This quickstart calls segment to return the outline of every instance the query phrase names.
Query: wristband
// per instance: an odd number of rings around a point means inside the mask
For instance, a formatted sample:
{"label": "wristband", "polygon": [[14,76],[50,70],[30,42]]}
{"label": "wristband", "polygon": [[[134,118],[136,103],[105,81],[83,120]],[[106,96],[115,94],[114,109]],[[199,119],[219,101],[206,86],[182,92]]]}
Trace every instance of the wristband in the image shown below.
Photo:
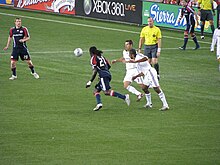
{"label": "wristband", "polygon": [[158,47],[157,52],[161,52],[161,48],[159,48]]}
{"label": "wristband", "polygon": [[141,50],[141,48],[137,48],[140,50]]}

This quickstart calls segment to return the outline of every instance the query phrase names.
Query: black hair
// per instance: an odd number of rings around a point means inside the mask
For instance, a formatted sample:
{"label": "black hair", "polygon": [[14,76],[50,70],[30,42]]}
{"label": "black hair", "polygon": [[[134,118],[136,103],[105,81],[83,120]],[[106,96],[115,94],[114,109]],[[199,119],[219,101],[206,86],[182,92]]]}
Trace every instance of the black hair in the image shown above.
{"label": "black hair", "polygon": [[98,55],[96,56],[101,56],[103,52],[100,50],[95,50],[94,54]]}
{"label": "black hair", "polygon": [[124,42],[127,42],[131,45],[133,45],[133,41],[131,40],[127,40]]}
{"label": "black hair", "polygon": [[131,53],[129,54],[133,54],[136,58],[137,53],[135,49],[131,49],[129,52]]}
{"label": "black hair", "polygon": [[94,52],[98,49],[94,46],[93,46],[89,48],[89,52],[90,54],[94,54]]}

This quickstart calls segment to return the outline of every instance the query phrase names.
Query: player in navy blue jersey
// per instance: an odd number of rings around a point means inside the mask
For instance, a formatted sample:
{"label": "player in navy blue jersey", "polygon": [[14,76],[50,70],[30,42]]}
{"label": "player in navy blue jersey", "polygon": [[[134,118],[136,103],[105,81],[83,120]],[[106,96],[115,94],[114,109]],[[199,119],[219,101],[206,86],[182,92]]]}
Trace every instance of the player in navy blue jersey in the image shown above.
{"label": "player in navy blue jersey", "polygon": [[12,76],[8,79],[13,80],[17,79],[16,68],[16,64],[19,59],[19,56],[22,61],[24,61],[24,59],[27,63],[31,71],[31,73],[37,80],[39,77],[39,75],[35,72],[33,63],[32,63],[29,52],[27,48],[26,43],[30,38],[30,36],[27,28],[23,26],[22,27],[21,18],[16,18],[15,21],[15,27],[11,28],[9,32],[9,35],[6,47],[2,50],[7,50],[9,46],[12,39],[13,39],[13,48],[11,56],[11,64]]}
{"label": "player in navy blue jersey", "polygon": [[130,103],[129,94],[124,95],[114,91],[115,90],[111,90],[110,84],[111,78],[111,74],[109,70],[111,66],[110,65],[106,58],[103,56],[102,55],[103,52],[99,50],[97,50],[97,48],[93,46],[94,47],[90,47],[89,51],[91,56],[91,60],[90,61],[93,71],[92,78],[87,82],[86,87],[86,88],[90,87],[98,72],[99,77],[99,81],[95,86],[94,95],[96,98],[97,106],[92,110],[97,111],[101,109],[103,105],[102,104],[100,92],[103,91],[105,95],[110,96],[116,97],[122,99],[126,102],[129,107]]}
{"label": "player in navy blue jersey", "polygon": [[[181,16],[178,21],[179,23],[181,19],[185,16],[186,22],[187,22],[185,31],[184,32],[184,43],[182,47],[179,47],[179,49],[184,50],[186,49],[186,47],[188,40],[188,38],[189,32],[191,36],[196,45],[197,46],[193,49],[195,50],[199,48],[200,48],[200,47],[195,34],[194,31],[195,24],[195,20],[196,17],[197,25],[199,24],[198,21],[198,17],[194,9],[184,0],[182,2],[183,9],[182,7],[181,12]],[[195,18],[193,17],[195,16]]]}

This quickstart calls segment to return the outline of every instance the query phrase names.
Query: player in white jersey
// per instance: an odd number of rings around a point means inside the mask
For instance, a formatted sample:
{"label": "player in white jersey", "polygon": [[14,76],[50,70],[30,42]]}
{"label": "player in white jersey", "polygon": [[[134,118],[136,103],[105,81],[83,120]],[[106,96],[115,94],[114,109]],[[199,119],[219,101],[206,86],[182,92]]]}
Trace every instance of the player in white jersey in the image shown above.
{"label": "player in white jersey", "polygon": [[155,68],[151,67],[151,66],[148,61],[148,58],[142,54],[138,53],[137,53],[135,49],[131,49],[130,52],[130,58],[133,59],[129,61],[137,64],[137,67],[139,71],[139,74],[135,75],[132,79],[134,80],[139,77],[142,76],[144,76],[142,89],[145,93],[146,98],[147,102],[145,106],[144,107],[148,108],[152,108],[151,94],[149,90],[149,86],[152,86],[158,95],[163,105],[161,109],[159,110],[164,111],[169,109],[169,108],[165,95],[160,87],[157,75]]}
{"label": "player in white jersey", "polygon": [[214,52],[214,48],[217,43],[216,54],[217,60],[219,64],[218,69],[219,67],[219,72],[220,70],[220,19],[219,22],[219,27],[215,29],[212,39],[211,50],[209,51]]}
{"label": "player in white jersey", "polygon": [[[125,43],[125,50],[123,52],[123,57],[120,58],[116,60],[112,60],[112,64],[116,63],[117,62],[122,62],[126,64],[126,74],[123,81],[124,85],[124,88],[128,90],[130,92],[136,95],[137,97],[137,101],[141,101],[140,100],[143,96],[143,94],[137,90],[132,86],[131,87],[132,77],[138,74],[137,68],[137,64],[133,63],[125,63],[131,60],[129,53],[133,46],[133,41],[131,40],[126,40]],[[142,77],[140,77],[135,80],[140,86],[142,86]]]}

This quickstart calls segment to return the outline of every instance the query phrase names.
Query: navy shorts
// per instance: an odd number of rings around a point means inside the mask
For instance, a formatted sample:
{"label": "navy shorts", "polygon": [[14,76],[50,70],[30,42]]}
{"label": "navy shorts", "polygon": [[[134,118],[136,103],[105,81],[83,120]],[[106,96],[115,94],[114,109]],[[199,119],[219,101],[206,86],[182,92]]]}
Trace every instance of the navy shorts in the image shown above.
{"label": "navy shorts", "polygon": [[144,56],[145,54],[148,58],[152,59],[153,58],[157,58],[157,53],[158,45],[156,44],[154,45],[145,45],[144,48]]}
{"label": "navy shorts", "polygon": [[206,21],[213,20],[213,15],[211,10],[203,10],[202,8],[201,12],[200,21]]}
{"label": "navy shorts", "polygon": [[187,31],[189,33],[194,33],[195,32],[194,28],[195,26],[195,22],[191,24],[186,24],[186,28],[185,31]]}
{"label": "navy shorts", "polygon": [[107,91],[111,89],[110,83],[111,79],[110,77],[102,77],[104,78],[100,78],[99,82],[97,83],[95,87],[99,93],[102,89],[102,91]]}
{"label": "navy shorts", "polygon": [[30,60],[30,55],[28,49],[24,47],[25,48],[13,48],[13,50],[11,56],[11,60],[15,60],[18,61],[19,60],[19,56],[22,61],[26,60]]}

